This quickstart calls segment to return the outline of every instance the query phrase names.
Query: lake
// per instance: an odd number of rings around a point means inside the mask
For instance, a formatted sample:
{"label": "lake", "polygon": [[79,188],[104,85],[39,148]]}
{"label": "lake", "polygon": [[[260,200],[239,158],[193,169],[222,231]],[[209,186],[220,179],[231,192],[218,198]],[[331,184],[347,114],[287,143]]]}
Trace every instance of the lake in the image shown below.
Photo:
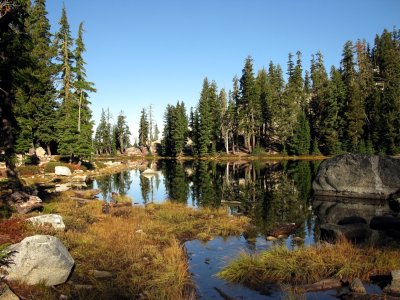
{"label": "lake", "polygon": [[[158,160],[149,163],[141,169],[151,168],[152,172],[144,174],[142,170],[132,170],[97,178],[92,183],[92,187],[100,189],[102,198],[110,202],[112,193],[127,195],[133,199],[133,204],[146,205],[150,203],[160,203],[168,200],[183,203],[196,208],[204,206],[215,207],[225,206],[228,213],[234,215],[245,215],[251,218],[253,226],[240,237],[218,238],[206,243],[197,240],[184,243],[188,254],[190,271],[199,291],[199,296],[204,299],[223,299],[229,297],[236,299],[259,299],[272,298],[281,299],[285,296],[279,287],[273,284],[267,286],[261,291],[255,291],[240,285],[229,284],[215,277],[216,273],[231,259],[241,252],[256,252],[268,249],[274,245],[285,243],[289,248],[313,244],[320,239],[320,222],[337,222],[336,218],[357,215],[368,218],[378,210],[382,211],[388,208],[385,203],[361,203],[355,200],[342,202],[313,199],[311,185],[319,165],[320,161],[255,161],[249,162],[243,161],[227,162]],[[327,291],[306,295],[311,297],[335,299],[336,291]],[[374,285],[367,288],[375,289]]]}

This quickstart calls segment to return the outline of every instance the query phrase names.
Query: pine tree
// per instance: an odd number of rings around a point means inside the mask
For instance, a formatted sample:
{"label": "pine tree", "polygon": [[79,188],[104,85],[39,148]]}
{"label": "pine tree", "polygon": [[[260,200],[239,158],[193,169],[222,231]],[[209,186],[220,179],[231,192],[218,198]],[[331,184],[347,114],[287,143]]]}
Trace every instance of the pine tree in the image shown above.
{"label": "pine tree", "polygon": [[176,106],[168,105],[164,116],[163,151],[165,156],[176,157],[182,155],[186,140],[187,136],[188,121],[187,119],[185,107],[183,102],[178,102]]}
{"label": "pine tree", "polygon": [[24,25],[27,15],[27,6],[25,1],[20,1],[13,3],[14,5],[7,7],[8,1],[0,1],[0,80],[1,84],[0,95],[0,120],[1,124],[0,129],[0,147],[4,149],[7,178],[14,183],[16,188],[21,186],[15,162],[15,138],[16,122],[14,113],[15,99],[15,90],[22,86],[24,79],[19,76],[19,71],[29,67],[29,44],[31,41],[29,36],[25,30]]}
{"label": "pine tree", "polygon": [[250,56],[245,59],[245,65],[242,71],[242,75],[240,79],[240,101],[238,106],[239,114],[239,120],[240,128],[244,135],[245,139],[245,145],[251,153],[256,145],[256,128],[258,129],[260,125],[261,111],[258,92],[254,76],[253,67],[253,60]]}
{"label": "pine tree", "polygon": [[212,140],[212,117],[210,112],[209,101],[208,96],[209,98],[209,83],[206,77],[203,82],[203,87],[202,89],[198,106],[198,129],[196,132],[196,142],[197,152],[199,156],[204,156],[209,153],[209,146]]}
{"label": "pine tree", "polygon": [[347,149],[350,151],[357,151],[362,140],[364,132],[363,130],[365,123],[365,109],[359,84],[357,81],[354,58],[353,45],[351,41],[345,43],[341,61],[342,67],[342,77],[345,84],[346,92],[346,101],[347,105],[345,108],[344,117],[346,121],[346,126],[345,137],[347,144]]}
{"label": "pine tree", "polygon": [[400,152],[400,122],[399,118],[400,112],[400,56],[399,36],[397,31],[391,33],[386,30],[384,30],[381,36],[377,36],[375,40],[374,53],[374,60],[376,71],[377,82],[375,94],[375,109],[376,113],[374,123],[376,127],[373,137],[375,147],[382,153],[394,154]]}
{"label": "pine tree", "polygon": [[271,87],[269,78],[266,70],[263,67],[258,73],[256,80],[256,83],[258,87],[259,95],[259,100],[261,109],[261,113],[262,117],[260,135],[259,139],[266,145],[267,143],[267,135],[271,130],[272,125],[271,122]]}
{"label": "pine tree", "polygon": [[147,117],[147,114],[145,109],[142,109],[141,114],[139,128],[139,146],[142,147],[146,147],[148,146],[149,132],[149,125]]}
{"label": "pine tree", "polygon": [[159,135],[160,131],[159,131],[157,123],[155,123],[154,128],[154,140],[157,141],[159,140]]}
{"label": "pine tree", "polygon": [[91,120],[92,114],[89,106],[90,102],[88,98],[90,92],[96,92],[93,82],[88,82],[86,78],[87,76],[85,67],[86,63],[83,58],[83,54],[86,50],[83,38],[83,23],[80,23],[78,31],[78,37],[76,40],[76,48],[74,52],[75,64],[73,71],[76,79],[74,83],[74,102],[76,101],[77,106],[76,110],[78,111],[77,126],[76,145],[74,151],[74,155],[81,157],[89,157],[92,152],[92,140],[93,124]]}
{"label": "pine tree", "polygon": [[62,100],[59,112],[57,128],[58,134],[58,152],[63,155],[67,155],[73,157],[75,149],[76,136],[78,132],[77,119],[76,102],[72,93],[73,81],[74,80],[72,71],[73,65],[73,54],[71,49],[73,42],[67,17],[66,7],[63,5],[61,17],[59,23],[60,27],[59,31],[55,34],[55,46],[58,51],[56,59],[60,62],[59,69],[61,76],[61,88],[59,92],[59,98]]}
{"label": "pine tree", "polygon": [[116,149],[120,151],[121,155],[122,154],[124,153],[126,148],[130,146],[130,136],[131,134],[127,123],[126,116],[125,116],[123,111],[121,111],[117,118],[117,122],[115,131],[116,137]]}
{"label": "pine tree", "polygon": [[289,153],[297,155],[302,155],[309,154],[310,152],[311,139],[310,128],[308,120],[306,115],[304,111],[301,111],[298,115],[298,119],[296,125],[293,135],[289,141],[288,149],[289,147]]}

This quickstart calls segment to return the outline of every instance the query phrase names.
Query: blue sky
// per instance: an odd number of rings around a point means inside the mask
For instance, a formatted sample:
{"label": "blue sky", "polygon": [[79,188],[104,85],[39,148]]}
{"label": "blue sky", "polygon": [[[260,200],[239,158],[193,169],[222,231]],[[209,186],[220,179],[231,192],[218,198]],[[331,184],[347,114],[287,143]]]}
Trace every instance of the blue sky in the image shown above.
{"label": "blue sky", "polygon": [[63,1],[67,9],[68,18],[74,38],[80,21],[85,23],[86,58],[88,79],[95,83],[98,92],[91,95],[93,116],[97,126],[102,108],[109,108],[115,119],[122,109],[127,117],[132,134],[136,138],[141,109],[152,104],[158,126],[162,127],[164,110],[167,104],[174,104],[178,101],[184,101],[188,109],[197,104],[204,77],[215,80],[219,88],[231,89],[233,75],[241,75],[245,57],[253,56],[255,71],[267,65],[270,60],[286,69],[288,53],[300,50],[303,55],[303,67],[308,69],[311,55],[319,50],[323,53],[327,70],[332,65],[339,66],[343,44],[348,40],[365,39],[372,44],[376,34],[381,34],[384,28],[392,30],[393,26],[400,27],[400,0],[286,0],[282,1],[254,0],[167,0],[116,0],[112,1],[98,0],[47,0],[47,9],[53,32],[57,30]]}

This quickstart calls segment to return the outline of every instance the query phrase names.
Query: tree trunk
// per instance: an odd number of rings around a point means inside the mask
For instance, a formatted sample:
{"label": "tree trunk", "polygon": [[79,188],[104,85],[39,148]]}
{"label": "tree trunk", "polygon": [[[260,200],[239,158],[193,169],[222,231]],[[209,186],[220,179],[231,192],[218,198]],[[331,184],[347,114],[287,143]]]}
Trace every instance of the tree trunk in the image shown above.
{"label": "tree trunk", "polygon": [[50,144],[47,144],[47,153],[50,157],[52,155],[51,150]]}
{"label": "tree trunk", "polygon": [[5,154],[6,171],[7,177],[12,183],[15,188],[18,188],[22,186],[19,177],[17,168],[15,163],[16,159],[15,150],[15,141],[13,133],[13,124],[15,124],[14,116],[12,110],[12,100],[10,94],[4,90],[1,90],[0,93],[2,100],[0,106],[1,130],[1,134],[3,138],[3,143]]}

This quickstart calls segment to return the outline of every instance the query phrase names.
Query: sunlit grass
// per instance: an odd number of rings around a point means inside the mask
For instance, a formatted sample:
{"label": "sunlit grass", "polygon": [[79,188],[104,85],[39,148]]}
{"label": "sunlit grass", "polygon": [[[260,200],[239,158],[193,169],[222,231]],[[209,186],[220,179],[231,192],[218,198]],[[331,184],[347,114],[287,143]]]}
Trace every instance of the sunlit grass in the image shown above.
{"label": "sunlit grass", "polygon": [[313,283],[323,279],[331,278],[335,278],[343,280],[351,280],[355,278],[359,278],[363,280],[368,280],[371,275],[376,275],[387,274],[392,270],[400,268],[399,249],[378,249],[370,246],[365,248],[360,248],[345,240],[341,240],[333,245],[325,243],[307,247],[303,247],[292,250],[287,249],[286,246],[276,246],[271,249],[255,255],[247,254],[241,254],[238,258],[234,260],[217,275],[221,278],[233,282],[238,282],[254,286],[267,282],[302,283]]}
{"label": "sunlit grass", "polygon": [[[39,234],[50,234],[58,236],[70,252],[76,264],[70,283],[57,286],[58,293],[42,287],[28,287],[21,285],[16,285],[16,292],[28,299],[33,295],[37,298],[50,298],[60,292],[72,299],[132,299],[136,298],[151,299],[195,299],[195,289],[188,270],[187,256],[182,245],[184,241],[196,238],[207,240],[216,235],[226,236],[241,233],[248,222],[247,217],[230,217],[224,209],[194,209],[170,202],[158,205],[151,204],[146,207],[128,207],[112,208],[110,214],[102,214],[102,201],[93,200],[81,206],[69,197],[65,196],[53,202],[45,209],[62,215],[67,228],[67,232],[58,232],[46,227],[28,226],[26,235]],[[97,280],[92,274],[92,270],[107,271],[114,275],[110,278]],[[92,286],[90,290],[76,288],[75,284],[83,284]]]}

